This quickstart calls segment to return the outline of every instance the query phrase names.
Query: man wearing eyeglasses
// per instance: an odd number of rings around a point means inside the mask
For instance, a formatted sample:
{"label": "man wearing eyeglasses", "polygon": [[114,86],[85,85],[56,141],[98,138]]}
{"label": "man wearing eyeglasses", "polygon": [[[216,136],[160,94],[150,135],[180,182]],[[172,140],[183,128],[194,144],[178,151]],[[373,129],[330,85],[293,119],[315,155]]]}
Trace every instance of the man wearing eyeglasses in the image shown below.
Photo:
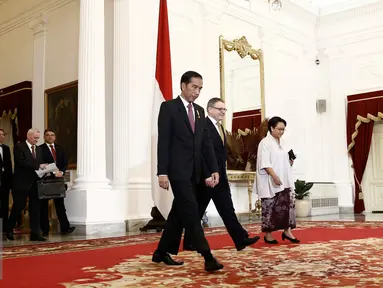
{"label": "man wearing eyeglasses", "polygon": [[[207,165],[203,165],[203,170],[205,177],[205,185],[199,185],[197,194],[197,198],[199,211],[199,216],[202,218],[211,199],[213,200],[217,210],[223,221],[238,251],[242,250],[247,246],[254,244],[259,240],[258,236],[250,238],[248,233],[239,222],[235,212],[226,171],[226,163],[228,152],[227,145],[227,141],[224,129],[221,123],[227,110],[224,101],[219,98],[213,98],[208,101],[207,108],[208,115],[206,118],[207,126],[211,135],[220,176],[220,180],[217,186],[213,185],[210,171]],[[195,250],[192,244],[192,239],[193,235],[186,228],[184,240],[184,250]]]}

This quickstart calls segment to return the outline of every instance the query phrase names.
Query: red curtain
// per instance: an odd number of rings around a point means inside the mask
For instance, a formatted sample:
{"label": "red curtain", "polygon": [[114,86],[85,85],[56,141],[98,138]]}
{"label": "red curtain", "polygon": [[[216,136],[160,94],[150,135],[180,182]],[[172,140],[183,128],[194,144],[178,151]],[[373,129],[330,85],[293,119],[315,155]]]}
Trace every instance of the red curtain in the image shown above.
{"label": "red curtain", "polygon": [[18,131],[15,126],[13,129],[14,133],[13,138],[15,143],[26,140],[27,131],[31,128],[32,124],[32,81],[25,81],[20,83],[0,89],[0,113],[3,113],[4,109],[7,113],[10,109],[14,114],[14,111],[17,107]]}
{"label": "red curtain", "polygon": [[233,113],[232,126],[232,132],[237,132],[239,128],[240,129],[244,131],[247,128],[251,130],[255,127],[257,128],[260,126],[261,122],[261,109],[254,109],[256,110],[252,110],[237,112]]}
{"label": "red curtain", "polygon": [[365,209],[361,188],[362,179],[366,166],[370,149],[374,124],[374,121],[379,121],[379,115],[382,115],[383,111],[383,91],[372,92],[347,96],[347,138],[348,150],[352,158],[355,177],[355,192],[354,213],[362,213]]}

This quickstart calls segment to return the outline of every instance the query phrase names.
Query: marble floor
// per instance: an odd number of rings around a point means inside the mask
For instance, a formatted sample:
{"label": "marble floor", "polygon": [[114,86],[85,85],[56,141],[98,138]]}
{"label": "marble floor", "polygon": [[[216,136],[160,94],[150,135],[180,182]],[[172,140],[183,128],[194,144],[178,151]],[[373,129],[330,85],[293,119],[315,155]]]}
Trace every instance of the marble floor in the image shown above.
{"label": "marble floor", "polygon": [[[75,233],[68,235],[63,236],[57,233],[53,233],[48,237],[46,242],[33,242],[29,241],[29,234],[15,234],[15,241],[10,241],[6,239],[0,239],[0,246],[6,247],[36,244],[55,243],[55,242],[72,241],[81,240],[102,238],[117,237],[142,234],[155,233],[154,229],[153,231],[147,232],[129,232],[112,234],[108,234],[85,236],[77,235]],[[373,213],[364,215],[360,214],[356,215],[352,214],[335,214],[315,216],[304,218],[298,218],[297,221],[358,221],[362,222],[367,221],[383,221],[383,214],[371,214]],[[209,227],[218,227],[223,226],[221,218],[217,217],[209,217]],[[244,215],[239,217],[241,224],[249,224],[248,216]],[[257,218],[253,219],[252,223],[258,223],[261,221]],[[0,234],[0,238],[5,236]]]}

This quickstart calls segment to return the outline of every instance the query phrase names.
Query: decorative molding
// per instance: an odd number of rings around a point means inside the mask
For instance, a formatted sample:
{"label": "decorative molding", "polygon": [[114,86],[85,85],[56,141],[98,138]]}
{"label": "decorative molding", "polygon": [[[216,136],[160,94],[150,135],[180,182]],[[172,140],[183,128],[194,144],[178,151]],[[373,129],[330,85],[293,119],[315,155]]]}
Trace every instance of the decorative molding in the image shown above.
{"label": "decorative molding", "polygon": [[383,39],[383,27],[379,27],[377,28],[365,29],[361,31],[360,30],[340,35],[335,35],[328,37],[320,39],[318,39],[318,49],[320,49],[324,47],[333,47],[352,44],[354,43],[363,42],[367,40],[380,38],[381,36]]}
{"label": "decorative molding", "polygon": [[1,36],[28,23],[34,19],[37,18],[44,13],[48,13],[56,10],[72,2],[77,0],[54,0],[47,2],[43,2],[30,8],[31,9],[26,10],[12,18],[2,22],[0,22],[0,36]]}
{"label": "decorative molding", "polygon": [[368,4],[364,6],[360,7],[350,10],[320,17],[319,18],[319,25],[330,25],[336,23],[334,22],[339,22],[353,19],[351,20],[355,21],[356,18],[379,12],[383,10],[383,2],[379,1],[369,5]]}
{"label": "decorative molding", "polygon": [[339,47],[333,47],[329,48],[323,49],[323,53],[324,55],[329,57],[330,60],[342,58],[346,56],[345,51],[343,50]]}
{"label": "decorative molding", "polygon": [[227,0],[220,1],[214,0],[206,1],[202,0],[195,0],[199,5],[200,10],[205,20],[215,24],[220,24],[221,22],[222,17],[227,9],[231,3]]}
{"label": "decorative molding", "polygon": [[46,31],[46,26],[48,23],[48,18],[47,13],[44,12],[41,16],[37,18],[30,21],[29,26],[33,31],[34,35],[36,35],[42,32]]}
{"label": "decorative molding", "polygon": [[[286,23],[281,23],[279,17],[274,17],[270,14],[263,13],[264,9],[258,9],[250,10],[236,3],[230,2],[227,8],[223,9],[223,13],[229,16],[236,18],[253,26],[258,27],[266,28],[274,33],[280,34],[280,36],[288,40],[303,44],[307,43],[307,39],[315,42],[315,34],[308,31],[305,32],[299,29],[302,27],[307,27],[307,25],[303,25],[303,23],[311,24],[309,20],[305,21],[306,17],[305,16],[308,12],[303,14],[292,11],[291,17],[297,14],[301,15],[303,18],[301,25],[296,25],[293,27],[289,27],[288,31],[285,30]],[[206,0],[194,0],[195,2],[202,3],[209,2]],[[223,0],[219,2],[227,3],[227,0]],[[313,23],[313,33],[316,26]],[[316,21],[314,14],[311,18]],[[261,3],[260,6],[261,6],[265,3]]]}

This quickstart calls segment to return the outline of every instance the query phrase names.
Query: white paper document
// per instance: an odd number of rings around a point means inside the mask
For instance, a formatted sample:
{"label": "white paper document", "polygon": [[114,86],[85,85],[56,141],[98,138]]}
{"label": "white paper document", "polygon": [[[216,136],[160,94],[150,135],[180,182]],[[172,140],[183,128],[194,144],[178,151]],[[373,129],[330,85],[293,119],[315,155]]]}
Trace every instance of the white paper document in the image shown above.
{"label": "white paper document", "polygon": [[45,174],[54,172],[59,170],[56,165],[55,163],[50,163],[52,164],[48,164],[45,168],[42,169],[41,167],[39,170],[35,170],[35,171],[39,178],[42,178]]}

